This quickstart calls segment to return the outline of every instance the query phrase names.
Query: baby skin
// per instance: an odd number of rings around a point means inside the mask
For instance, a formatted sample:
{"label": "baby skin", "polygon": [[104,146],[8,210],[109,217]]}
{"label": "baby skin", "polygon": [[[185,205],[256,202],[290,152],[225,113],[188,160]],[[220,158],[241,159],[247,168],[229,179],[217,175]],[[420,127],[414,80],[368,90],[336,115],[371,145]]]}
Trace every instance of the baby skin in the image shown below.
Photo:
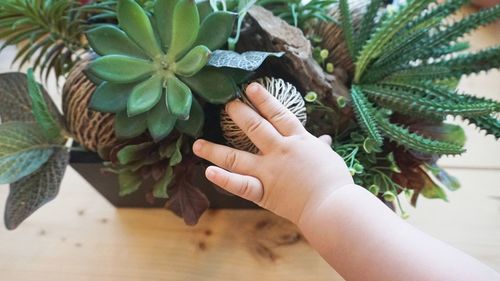
{"label": "baby skin", "polygon": [[401,219],[369,192],[355,184],[343,159],[330,147],[331,138],[327,136],[317,138],[306,131],[298,119],[260,85],[255,83],[248,86],[246,94],[258,112],[236,99],[225,106],[228,114],[260,150],[260,154],[253,154],[202,140],[195,141],[192,149],[196,155],[216,165],[207,168],[206,176],[211,182],[236,195],[253,202],[296,224],[309,242],[332,267],[348,281],[365,280],[375,281],[406,280],[442,280],[459,281],[500,280],[500,275],[475,259],[418,230]]}

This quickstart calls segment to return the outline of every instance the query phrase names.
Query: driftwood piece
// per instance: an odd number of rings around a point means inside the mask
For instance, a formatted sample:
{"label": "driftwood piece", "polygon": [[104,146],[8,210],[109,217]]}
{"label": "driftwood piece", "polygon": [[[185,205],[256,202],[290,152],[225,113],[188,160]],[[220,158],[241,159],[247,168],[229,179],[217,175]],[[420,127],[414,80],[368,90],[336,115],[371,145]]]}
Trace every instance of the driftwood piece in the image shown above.
{"label": "driftwood piece", "polygon": [[237,49],[239,52],[254,50],[273,52],[286,52],[285,56],[279,59],[270,60],[263,70],[267,76],[278,76],[294,84],[303,94],[312,91],[316,92],[323,101],[335,106],[337,97],[342,96],[349,99],[348,89],[344,83],[347,78],[345,71],[339,68],[334,75],[327,74],[312,57],[312,48],[311,44],[301,30],[290,25],[278,17],[274,16],[271,12],[259,6],[255,6],[250,9],[244,25],[242,29],[242,34]]}

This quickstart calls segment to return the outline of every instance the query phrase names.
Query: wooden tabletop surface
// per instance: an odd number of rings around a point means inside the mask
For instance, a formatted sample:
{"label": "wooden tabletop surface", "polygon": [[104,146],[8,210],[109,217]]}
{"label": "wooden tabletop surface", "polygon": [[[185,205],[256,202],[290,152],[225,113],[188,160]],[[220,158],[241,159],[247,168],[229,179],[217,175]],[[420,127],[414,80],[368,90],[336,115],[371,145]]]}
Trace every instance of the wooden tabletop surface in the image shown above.
{"label": "wooden tabletop surface", "polygon": [[[40,210],[15,231],[9,232],[0,226],[0,280],[11,281],[84,281],[97,280],[101,281],[214,280],[343,280],[340,276],[324,262],[308,244],[293,225],[265,211],[211,211],[204,215],[199,225],[192,227],[184,226],[183,222],[171,214],[163,210],[115,209],[73,170],[69,168],[62,185],[62,189],[57,199]],[[411,215],[408,221],[421,229],[476,257],[500,272],[500,144],[495,143],[494,138],[484,138],[473,129],[468,129],[468,155],[442,160],[443,165],[450,167],[449,171],[460,179],[463,185],[462,189],[449,195],[449,203],[433,200],[420,200],[417,210],[405,205]],[[470,93],[500,99],[500,71],[492,71],[487,74],[483,74],[464,79],[460,87]],[[500,25],[482,29],[471,37],[474,48],[500,44]],[[0,72],[10,71],[10,61],[15,50],[9,49],[0,56]],[[8,193],[8,186],[0,186],[0,200],[2,208]]]}

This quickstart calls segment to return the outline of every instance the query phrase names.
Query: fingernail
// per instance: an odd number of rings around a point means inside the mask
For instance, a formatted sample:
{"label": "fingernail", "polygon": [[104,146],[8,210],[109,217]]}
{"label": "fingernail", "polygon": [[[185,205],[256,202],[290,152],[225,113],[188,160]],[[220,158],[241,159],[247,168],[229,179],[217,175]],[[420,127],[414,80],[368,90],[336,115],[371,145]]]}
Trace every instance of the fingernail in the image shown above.
{"label": "fingernail", "polygon": [[225,109],[227,111],[229,111],[230,107],[236,103],[240,102],[240,100],[238,99],[236,99],[226,104]]}
{"label": "fingernail", "polygon": [[210,167],[206,169],[206,177],[210,179],[213,179],[216,175],[217,174],[215,170]]}
{"label": "fingernail", "polygon": [[197,140],[193,145],[193,151],[197,154],[202,151],[203,141],[201,140]]}
{"label": "fingernail", "polygon": [[261,86],[259,83],[254,82],[252,83],[248,86],[246,90],[247,94],[251,94],[251,95],[256,93],[260,90]]}

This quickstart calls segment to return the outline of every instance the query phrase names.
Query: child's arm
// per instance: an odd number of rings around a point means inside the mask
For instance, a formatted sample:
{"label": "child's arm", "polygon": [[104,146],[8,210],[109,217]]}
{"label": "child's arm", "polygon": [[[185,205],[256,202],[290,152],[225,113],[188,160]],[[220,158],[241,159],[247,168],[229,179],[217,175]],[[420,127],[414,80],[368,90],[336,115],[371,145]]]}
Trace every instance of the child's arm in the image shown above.
{"label": "child's arm", "polygon": [[344,162],[328,145],[329,138],[318,139],[307,132],[295,116],[291,113],[258,84],[251,84],[247,90],[248,97],[262,116],[240,101],[228,103],[227,110],[231,117],[262,152],[256,155],[200,140],[192,148],[197,155],[210,161],[220,167],[210,166],[206,172],[207,178],[230,192],[249,200],[297,224],[315,249],[347,280],[454,280],[500,280],[500,276],[474,259],[417,230],[399,218],[370,193],[355,184]]}

